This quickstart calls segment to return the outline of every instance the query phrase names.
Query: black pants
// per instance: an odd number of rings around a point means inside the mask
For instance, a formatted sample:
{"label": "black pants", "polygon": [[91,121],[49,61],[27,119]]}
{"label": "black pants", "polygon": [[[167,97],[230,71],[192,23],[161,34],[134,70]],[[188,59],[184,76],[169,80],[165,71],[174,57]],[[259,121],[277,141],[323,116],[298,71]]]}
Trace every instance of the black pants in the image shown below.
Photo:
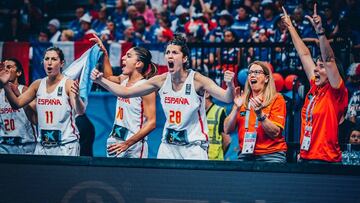
{"label": "black pants", "polygon": [[77,116],[76,119],[76,124],[78,128],[80,135],[80,155],[83,156],[93,156],[93,144],[95,136],[95,129],[93,125],[86,115],[84,114],[85,115]]}

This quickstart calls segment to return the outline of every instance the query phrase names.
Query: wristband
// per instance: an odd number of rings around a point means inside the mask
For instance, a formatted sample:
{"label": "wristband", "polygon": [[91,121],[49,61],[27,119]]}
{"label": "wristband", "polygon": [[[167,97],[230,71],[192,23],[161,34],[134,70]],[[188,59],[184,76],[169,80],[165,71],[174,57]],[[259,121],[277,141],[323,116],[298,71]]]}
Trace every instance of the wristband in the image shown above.
{"label": "wristband", "polygon": [[325,35],[325,28],[324,30],[323,28],[319,30],[321,31],[317,33],[317,36],[320,36]]}
{"label": "wristband", "polygon": [[262,116],[257,118],[257,120],[261,122],[265,120],[267,118],[266,115],[264,115]]}

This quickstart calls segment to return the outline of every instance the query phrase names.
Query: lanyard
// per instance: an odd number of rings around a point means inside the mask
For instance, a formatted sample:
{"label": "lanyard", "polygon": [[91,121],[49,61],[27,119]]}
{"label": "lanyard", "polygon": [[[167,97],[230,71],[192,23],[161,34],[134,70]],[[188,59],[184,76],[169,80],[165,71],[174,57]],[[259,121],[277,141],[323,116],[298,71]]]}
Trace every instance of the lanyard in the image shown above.
{"label": "lanyard", "polygon": [[[250,110],[250,104],[249,102],[247,109],[246,109],[245,124],[245,130],[248,131],[249,124]],[[257,129],[258,125],[258,121],[256,118],[255,129]]]}
{"label": "lanyard", "polygon": [[312,123],[313,117],[313,111],[315,106],[316,100],[315,102],[316,95],[315,95],[311,98],[306,110],[306,126],[309,122]]}

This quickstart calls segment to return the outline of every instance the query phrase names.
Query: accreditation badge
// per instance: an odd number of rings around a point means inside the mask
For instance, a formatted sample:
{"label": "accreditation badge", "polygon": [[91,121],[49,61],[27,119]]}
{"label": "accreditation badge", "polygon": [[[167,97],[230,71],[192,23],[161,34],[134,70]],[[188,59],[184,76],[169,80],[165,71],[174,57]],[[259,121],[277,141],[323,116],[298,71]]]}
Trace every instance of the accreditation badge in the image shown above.
{"label": "accreditation badge", "polygon": [[310,147],[311,142],[312,126],[306,126],[305,128],[304,135],[301,146],[301,150],[303,150],[308,151]]}
{"label": "accreditation badge", "polygon": [[257,133],[255,132],[245,132],[244,141],[243,140],[243,145],[241,153],[244,154],[253,154],[254,152],[256,141]]}

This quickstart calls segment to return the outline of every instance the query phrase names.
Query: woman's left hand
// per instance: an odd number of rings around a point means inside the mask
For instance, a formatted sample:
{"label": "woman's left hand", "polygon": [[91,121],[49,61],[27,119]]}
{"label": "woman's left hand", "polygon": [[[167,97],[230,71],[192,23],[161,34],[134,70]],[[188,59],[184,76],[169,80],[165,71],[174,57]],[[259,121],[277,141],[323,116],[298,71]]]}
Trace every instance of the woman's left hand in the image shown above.
{"label": "woman's left hand", "polygon": [[317,33],[321,33],[325,30],[323,30],[321,17],[317,14],[317,4],[314,4],[314,8],[312,17],[311,17],[307,15],[305,17],[310,21],[314,28],[316,32]]}
{"label": "woman's left hand", "polygon": [[262,110],[264,107],[262,103],[262,99],[261,101],[260,97],[253,97],[255,98],[250,98],[249,102],[250,102],[251,107],[254,109],[255,113],[259,116],[261,116]]}
{"label": "woman's left hand", "polygon": [[74,93],[75,97],[78,98],[80,94],[79,93],[79,81],[77,80],[75,80],[71,86],[71,92]]}
{"label": "woman's left hand", "polygon": [[131,146],[129,145],[128,145],[126,141],[125,142],[112,144],[113,145],[108,146],[107,150],[109,154],[114,154],[115,152],[115,156],[117,156],[123,152],[124,152]]}

